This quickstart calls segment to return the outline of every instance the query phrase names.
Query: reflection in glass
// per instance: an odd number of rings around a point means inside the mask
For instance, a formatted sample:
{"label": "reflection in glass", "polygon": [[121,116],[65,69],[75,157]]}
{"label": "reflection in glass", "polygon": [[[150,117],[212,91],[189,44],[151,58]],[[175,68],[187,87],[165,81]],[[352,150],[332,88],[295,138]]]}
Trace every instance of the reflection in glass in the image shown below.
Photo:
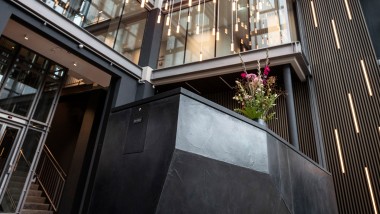
{"label": "reflection in glass", "polygon": [[[196,5],[188,9],[192,21],[187,23],[186,31],[182,31],[184,35],[177,35],[172,33],[173,36],[166,36],[167,27],[165,27],[161,42],[160,56],[158,63],[159,68],[183,64],[176,58],[178,54],[185,53],[185,63],[200,61],[201,43],[202,47],[203,60],[210,58],[224,56],[246,51],[269,47],[286,43],[297,40],[294,17],[294,13],[291,0],[242,0],[238,1],[217,1],[216,6],[216,21],[214,21],[214,8],[213,1],[206,2],[205,7],[205,15],[203,21],[203,0],[201,3],[201,12],[197,11],[198,6]],[[214,26],[219,32],[219,40],[211,33]],[[177,12],[172,14],[173,23],[177,23],[176,16]],[[200,31],[197,35],[197,28],[202,29],[202,25],[204,32],[202,37]],[[182,42],[186,46],[179,46]],[[171,29],[176,29],[173,25]],[[170,15],[169,13],[163,20]]]}
{"label": "reflection in glass", "polygon": [[45,78],[45,82],[42,91],[41,97],[40,97],[35,111],[33,117],[33,119],[43,122],[47,122],[48,116],[51,110],[52,105],[56,96],[59,91],[63,76],[64,76],[65,72],[63,68],[57,65],[52,65],[48,74]]}
{"label": "reflection in glass", "polygon": [[39,143],[41,138],[42,134],[41,132],[29,129],[27,133],[21,149],[18,154],[16,162],[16,167],[15,167],[11,176],[7,187],[5,193],[4,197],[1,203],[1,206],[5,212],[14,212],[16,209],[25,183],[32,163]]}
{"label": "reflection in glass", "polygon": [[27,116],[30,110],[30,108],[36,96],[39,87],[42,81],[43,74],[45,69],[47,65],[47,60],[44,58],[22,47],[11,69],[0,92],[0,108],[13,113],[24,116]]}
{"label": "reflection in glass", "polygon": [[11,41],[1,37],[0,40],[0,82],[2,81],[6,71],[7,71],[8,67],[10,64],[10,62],[15,52],[18,47],[17,47],[16,43],[11,42]]}
{"label": "reflection in glass", "polygon": [[[187,27],[188,23],[187,20],[188,12],[188,8],[179,12],[179,11],[172,14],[171,25],[171,32],[169,37],[168,33],[169,29],[169,25],[164,24],[164,25],[160,50],[160,55],[159,53],[160,60],[158,64],[158,68],[171,66],[175,65],[179,65],[184,63],[186,35]],[[176,31],[178,27],[178,32]],[[180,17],[180,21],[178,21]]]}
{"label": "reflection in glass", "polygon": [[[4,131],[0,137],[0,172],[2,173],[5,168],[6,163],[11,151],[14,144],[16,140],[17,136],[19,130],[15,128],[7,126],[8,127],[4,127],[5,128]],[[1,125],[2,129],[3,127],[3,125]]]}
{"label": "reflection in glass", "polygon": [[209,59],[214,57],[215,38],[212,34],[214,12],[214,6],[212,1],[211,1],[201,5],[199,13],[197,7],[199,6],[193,7],[190,13],[191,17],[191,21],[188,26],[188,32],[186,44],[186,50],[185,63],[195,62],[200,61],[200,54],[202,51],[202,60]]}

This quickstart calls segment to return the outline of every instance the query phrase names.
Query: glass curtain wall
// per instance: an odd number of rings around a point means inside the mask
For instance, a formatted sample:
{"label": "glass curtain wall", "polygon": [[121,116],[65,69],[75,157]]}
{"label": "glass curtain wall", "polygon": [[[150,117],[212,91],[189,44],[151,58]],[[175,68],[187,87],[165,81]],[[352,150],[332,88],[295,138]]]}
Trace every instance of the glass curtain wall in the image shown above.
{"label": "glass curtain wall", "polygon": [[[175,4],[176,12],[164,11],[168,12],[163,20],[167,19],[171,20],[171,36],[167,35],[169,25],[165,25],[161,42],[160,57],[158,63],[158,68],[168,67],[185,63],[200,61],[201,59],[200,53],[202,52],[202,60],[229,55],[250,50],[254,50],[282,44],[297,41],[293,8],[291,0],[231,0],[219,1],[193,1],[193,7],[188,8],[187,4],[181,8],[180,24],[181,30],[179,33],[174,33],[178,22],[179,8]],[[188,13],[190,19],[184,18],[185,13]],[[201,2],[200,10],[199,12],[197,2]],[[215,27],[216,34],[213,32]]]}
{"label": "glass curtain wall", "polygon": [[145,27],[147,16],[147,11],[145,8],[141,8],[139,0],[131,0],[127,1],[123,0],[41,0],[41,1],[79,26],[81,26],[107,45],[137,64],[138,64],[140,51],[142,43],[142,39]]}

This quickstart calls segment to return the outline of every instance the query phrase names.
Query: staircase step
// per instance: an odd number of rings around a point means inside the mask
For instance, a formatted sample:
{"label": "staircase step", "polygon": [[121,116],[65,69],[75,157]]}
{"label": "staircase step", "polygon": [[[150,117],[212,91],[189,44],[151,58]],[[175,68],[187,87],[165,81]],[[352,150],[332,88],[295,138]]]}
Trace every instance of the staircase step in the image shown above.
{"label": "staircase step", "polygon": [[28,196],[41,196],[42,195],[42,191],[40,190],[34,190],[30,189],[28,192]]}
{"label": "staircase step", "polygon": [[23,176],[12,174],[11,180],[17,182],[25,182],[26,178],[26,176]]}
{"label": "staircase step", "polygon": [[31,202],[27,202],[25,203],[23,208],[25,209],[32,210],[49,210],[49,204],[39,203]]}
{"label": "staircase step", "polygon": [[27,202],[43,203],[45,203],[46,199],[46,197],[34,196],[27,196],[26,201]]}
{"label": "staircase step", "polygon": [[14,175],[23,177],[27,177],[28,171],[19,171],[17,170],[13,172],[12,175]]}
{"label": "staircase step", "polygon": [[21,212],[21,214],[53,214],[53,211],[41,210],[33,210],[23,209]]}
{"label": "staircase step", "polygon": [[38,190],[39,188],[39,184],[31,183],[33,184],[31,184],[29,189],[34,190]]}

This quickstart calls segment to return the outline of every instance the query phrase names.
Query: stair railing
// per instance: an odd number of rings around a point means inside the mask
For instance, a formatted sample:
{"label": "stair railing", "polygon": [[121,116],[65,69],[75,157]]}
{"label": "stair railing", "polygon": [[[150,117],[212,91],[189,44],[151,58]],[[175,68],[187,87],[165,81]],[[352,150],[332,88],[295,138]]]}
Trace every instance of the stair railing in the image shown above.
{"label": "stair railing", "polygon": [[[35,176],[45,195],[49,201],[51,206],[50,207],[50,211],[52,208],[55,212],[57,211],[64,187],[67,175],[66,174],[52,154],[46,145],[44,145],[43,151],[42,151],[39,162],[35,171]],[[26,161],[26,158],[21,150],[21,154]]]}

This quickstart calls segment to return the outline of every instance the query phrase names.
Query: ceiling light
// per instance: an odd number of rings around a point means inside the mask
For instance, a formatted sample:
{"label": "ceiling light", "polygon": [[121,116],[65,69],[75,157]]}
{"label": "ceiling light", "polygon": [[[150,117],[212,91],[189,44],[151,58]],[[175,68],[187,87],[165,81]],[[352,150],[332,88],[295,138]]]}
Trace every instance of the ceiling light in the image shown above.
{"label": "ceiling light", "polygon": [[75,62],[72,64],[76,67],[77,66],[77,62]]}
{"label": "ceiling light", "polygon": [[24,37],[25,40],[28,40],[29,39],[28,35],[25,34]]}

